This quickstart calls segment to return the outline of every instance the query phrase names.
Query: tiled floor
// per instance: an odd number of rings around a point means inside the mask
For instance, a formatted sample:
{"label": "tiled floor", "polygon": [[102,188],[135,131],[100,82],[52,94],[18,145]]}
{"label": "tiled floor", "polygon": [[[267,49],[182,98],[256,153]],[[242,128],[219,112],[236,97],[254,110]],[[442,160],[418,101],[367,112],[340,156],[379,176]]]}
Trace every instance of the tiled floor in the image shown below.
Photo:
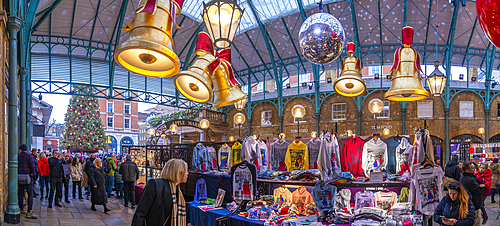
{"label": "tiled floor", "polygon": [[[57,207],[55,206],[51,209],[47,208],[48,202],[47,200],[40,201],[39,197],[34,199],[33,209],[35,214],[39,215],[39,219],[28,219],[21,215],[21,225],[25,226],[54,225],[83,225],[87,226],[96,225],[130,225],[135,210],[130,208],[125,208],[123,205],[123,199],[109,199],[108,207],[113,211],[104,214],[102,206],[96,206],[97,211],[90,210],[91,202],[87,200],[70,199],[71,203],[69,204],[62,202],[63,207]],[[38,194],[40,189],[36,188]]]}

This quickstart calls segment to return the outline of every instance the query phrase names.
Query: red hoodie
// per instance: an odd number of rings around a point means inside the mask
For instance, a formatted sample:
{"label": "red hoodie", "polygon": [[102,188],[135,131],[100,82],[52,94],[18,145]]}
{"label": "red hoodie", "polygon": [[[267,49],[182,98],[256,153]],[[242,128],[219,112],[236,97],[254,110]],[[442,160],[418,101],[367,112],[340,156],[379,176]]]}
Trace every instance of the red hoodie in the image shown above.
{"label": "red hoodie", "polygon": [[486,188],[486,190],[483,194],[483,196],[488,196],[490,193],[492,183],[491,182],[491,177],[492,173],[490,169],[489,169],[482,173],[479,172],[479,169],[475,174],[476,176],[479,181],[480,184],[485,184]]}
{"label": "red hoodie", "polygon": [[48,159],[46,158],[41,158],[38,162],[38,166],[37,164],[38,169],[38,173],[42,176],[50,176],[50,173]]}

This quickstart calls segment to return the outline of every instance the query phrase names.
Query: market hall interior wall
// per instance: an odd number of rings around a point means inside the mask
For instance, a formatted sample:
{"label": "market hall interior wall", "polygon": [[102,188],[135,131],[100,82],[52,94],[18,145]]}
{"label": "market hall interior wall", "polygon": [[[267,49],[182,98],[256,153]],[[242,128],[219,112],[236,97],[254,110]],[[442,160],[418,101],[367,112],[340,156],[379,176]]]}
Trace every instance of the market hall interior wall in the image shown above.
{"label": "market hall interior wall", "polygon": [[[464,134],[471,134],[484,138],[477,130],[481,127],[485,128],[485,106],[480,96],[473,92],[465,91],[457,94],[452,100],[450,107],[450,117],[449,138]],[[319,133],[324,129],[335,130],[335,122],[338,122],[338,134],[345,134],[348,129],[357,134],[357,108],[354,99],[337,94],[333,94],[325,100],[320,108],[320,122]],[[406,134],[413,134],[415,128],[423,127],[426,119],[428,128],[432,135],[444,140],[446,131],[445,122],[445,106],[442,97],[430,97],[425,100],[432,100],[433,106],[432,117],[418,117],[418,102],[407,102],[405,126]],[[309,137],[311,132],[316,130],[316,123],[314,105],[310,100],[302,97],[288,99],[283,112],[283,132],[288,138],[295,137],[297,133],[297,124],[292,121],[291,108],[298,103],[306,107],[306,116],[300,121],[301,137]],[[267,138],[274,138],[278,136],[279,123],[278,110],[274,104],[266,101],[257,104],[252,112],[251,121],[251,128],[252,134],[257,134]],[[391,134],[402,133],[402,119],[401,104],[397,102],[390,102],[390,113],[388,118],[378,118],[379,134],[385,128],[389,128]],[[362,106],[361,125],[361,136],[373,135],[375,123],[373,116],[367,108],[370,100],[374,98],[378,98],[384,101],[385,91],[379,91],[371,94],[366,98]],[[500,133],[500,121],[497,103],[500,97],[496,96],[491,103],[489,122],[490,138]],[[332,107],[333,103],[346,103],[346,120],[332,120]],[[474,101],[473,117],[469,118],[460,117],[460,101]],[[237,137],[238,133],[238,127],[233,127],[233,115],[237,112],[233,107],[228,113],[227,118],[230,134]],[[271,126],[261,126],[261,111],[271,110]],[[247,135],[247,121],[241,128],[242,136]]]}

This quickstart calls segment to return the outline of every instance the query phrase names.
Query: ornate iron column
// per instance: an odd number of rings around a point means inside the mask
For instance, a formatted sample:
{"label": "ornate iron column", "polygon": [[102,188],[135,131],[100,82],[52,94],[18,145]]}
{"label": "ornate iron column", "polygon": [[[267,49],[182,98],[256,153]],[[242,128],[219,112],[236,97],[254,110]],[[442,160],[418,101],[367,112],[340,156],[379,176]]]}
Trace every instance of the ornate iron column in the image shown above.
{"label": "ornate iron column", "polygon": [[26,89],[26,77],[28,70],[26,67],[20,67],[19,71],[20,77],[20,91],[19,89],[20,98],[19,96],[20,102],[20,125],[19,129],[20,133],[20,139],[19,143],[22,144],[26,144],[27,142],[27,133],[28,129],[27,118],[27,101],[28,97]]}
{"label": "ornate iron column", "polygon": [[405,123],[406,125],[406,118],[405,120],[406,116],[407,109],[406,106],[407,108],[407,103],[406,101],[402,101],[401,103],[400,101],[401,106],[402,122],[402,130],[401,134],[406,134]]}
{"label": "ornate iron column", "polygon": [[[15,224],[20,223],[20,213],[18,203],[18,151],[19,153],[18,144],[18,121],[17,117],[18,109],[17,103],[18,87],[17,59],[18,57],[18,41],[17,37],[19,29],[20,29],[21,21],[17,16],[9,16],[8,20],[9,44],[9,99],[8,122],[8,134],[9,132],[8,141],[8,204],[5,212],[4,219],[6,223]],[[18,15],[11,9],[16,6],[16,1],[11,0],[10,3],[15,5],[11,7],[10,15]]]}

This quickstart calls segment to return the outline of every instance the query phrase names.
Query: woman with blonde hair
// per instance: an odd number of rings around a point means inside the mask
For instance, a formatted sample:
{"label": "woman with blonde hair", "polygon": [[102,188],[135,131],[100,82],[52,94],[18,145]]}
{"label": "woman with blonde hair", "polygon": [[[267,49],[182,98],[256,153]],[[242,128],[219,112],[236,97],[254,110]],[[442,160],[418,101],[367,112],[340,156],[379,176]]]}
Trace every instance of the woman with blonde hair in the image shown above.
{"label": "woman with blonde hair", "polygon": [[91,201],[92,205],[91,210],[96,211],[95,205],[103,205],[105,214],[111,210],[107,208],[107,202],[106,183],[104,170],[102,167],[102,162],[100,158],[96,158],[93,163],[90,167],[89,172],[89,182],[91,189]]}
{"label": "woman with blonde hair", "polygon": [[440,202],[435,210],[433,218],[434,218],[434,221],[441,225],[467,226],[474,225],[475,215],[475,209],[469,194],[460,182],[454,181],[448,184],[448,193]]}
{"label": "woman with blonde hair", "polygon": [[161,173],[161,178],[149,180],[144,190],[136,211],[133,218],[132,225],[137,226],[145,226],[143,225],[153,226],[157,225],[160,226],[164,225],[181,226],[186,226],[186,210],[185,201],[179,186],[180,183],[186,183],[189,174],[188,171],[188,166],[186,162],[180,159],[170,159],[165,165]]}

